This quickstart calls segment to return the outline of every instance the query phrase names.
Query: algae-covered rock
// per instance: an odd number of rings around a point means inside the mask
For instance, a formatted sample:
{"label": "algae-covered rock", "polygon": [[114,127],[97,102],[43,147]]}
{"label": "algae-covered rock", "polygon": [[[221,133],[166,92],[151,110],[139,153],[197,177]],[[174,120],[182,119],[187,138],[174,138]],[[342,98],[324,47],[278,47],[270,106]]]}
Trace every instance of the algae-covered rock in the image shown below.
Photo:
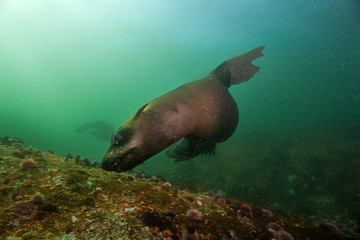
{"label": "algae-covered rock", "polygon": [[[143,173],[134,172],[130,174],[110,172],[82,164],[76,164],[76,159],[67,158],[47,152],[40,152],[34,149],[22,153],[16,146],[0,145],[0,167],[2,174],[0,180],[0,239],[54,239],[58,240],[87,239],[186,239],[193,237],[200,239],[257,239],[261,236],[268,236],[268,224],[276,222],[295,239],[360,239],[357,234],[347,235],[338,232],[324,231],[318,226],[303,222],[297,219],[289,218],[271,209],[272,214],[254,214],[251,209],[267,209],[262,207],[251,207],[235,200],[224,199],[220,196],[178,189],[158,176],[156,178]],[[20,163],[25,159],[33,159],[36,163],[36,168],[22,171]]]}

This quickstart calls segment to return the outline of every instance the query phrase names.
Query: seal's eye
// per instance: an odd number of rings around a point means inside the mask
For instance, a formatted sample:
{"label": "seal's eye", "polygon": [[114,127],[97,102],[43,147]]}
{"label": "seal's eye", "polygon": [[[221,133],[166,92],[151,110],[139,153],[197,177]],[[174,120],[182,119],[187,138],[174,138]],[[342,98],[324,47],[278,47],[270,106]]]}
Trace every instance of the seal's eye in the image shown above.
{"label": "seal's eye", "polygon": [[112,137],[112,142],[115,143],[116,143],[122,140],[123,138],[123,132],[121,131],[117,131],[117,133],[116,131]]}

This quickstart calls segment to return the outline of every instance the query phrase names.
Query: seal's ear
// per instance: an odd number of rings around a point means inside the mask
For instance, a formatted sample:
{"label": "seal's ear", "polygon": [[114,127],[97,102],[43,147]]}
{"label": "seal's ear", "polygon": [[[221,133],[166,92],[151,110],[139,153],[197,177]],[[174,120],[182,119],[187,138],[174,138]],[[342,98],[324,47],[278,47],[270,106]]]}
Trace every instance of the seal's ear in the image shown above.
{"label": "seal's ear", "polygon": [[148,103],[146,104],[139,109],[135,115],[136,116],[137,116],[143,112],[144,110],[148,105]]}

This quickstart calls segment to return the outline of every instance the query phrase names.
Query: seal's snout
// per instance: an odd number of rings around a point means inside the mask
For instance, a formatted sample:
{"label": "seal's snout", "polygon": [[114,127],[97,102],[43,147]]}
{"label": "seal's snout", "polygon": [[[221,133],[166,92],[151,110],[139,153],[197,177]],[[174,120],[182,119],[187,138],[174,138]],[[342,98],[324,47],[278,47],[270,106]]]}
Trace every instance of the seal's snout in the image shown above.
{"label": "seal's snout", "polygon": [[112,170],[111,167],[110,161],[108,160],[107,156],[105,156],[102,161],[101,166],[101,168],[105,170],[110,171]]}
{"label": "seal's snout", "polygon": [[104,157],[101,164],[101,168],[108,171],[114,171],[117,165],[118,160],[120,160],[116,157],[116,151],[112,150],[109,150]]}
{"label": "seal's snout", "polygon": [[134,153],[136,149],[134,148],[127,149],[125,148],[120,148],[122,149],[117,149],[109,150],[103,159],[101,164],[101,168],[108,171],[112,171],[121,172],[126,171],[132,168],[138,164],[138,162],[134,160]]}
{"label": "seal's snout", "polygon": [[117,159],[111,158],[104,158],[101,164],[101,168],[104,170],[111,171],[121,172],[125,170],[122,169],[122,162]]}

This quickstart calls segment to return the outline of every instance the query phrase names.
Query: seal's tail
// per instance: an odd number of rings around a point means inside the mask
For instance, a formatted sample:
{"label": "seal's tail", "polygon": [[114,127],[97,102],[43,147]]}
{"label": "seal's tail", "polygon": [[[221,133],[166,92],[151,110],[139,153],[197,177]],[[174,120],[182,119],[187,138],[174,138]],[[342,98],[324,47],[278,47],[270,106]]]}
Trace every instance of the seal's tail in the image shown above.
{"label": "seal's tail", "polygon": [[215,74],[220,81],[227,87],[247,81],[252,78],[255,73],[259,72],[260,67],[252,64],[252,61],[262,56],[263,56],[262,52],[265,47],[264,46],[260,46],[248,52],[238,56],[229,59],[224,62],[211,72],[211,74]]}

